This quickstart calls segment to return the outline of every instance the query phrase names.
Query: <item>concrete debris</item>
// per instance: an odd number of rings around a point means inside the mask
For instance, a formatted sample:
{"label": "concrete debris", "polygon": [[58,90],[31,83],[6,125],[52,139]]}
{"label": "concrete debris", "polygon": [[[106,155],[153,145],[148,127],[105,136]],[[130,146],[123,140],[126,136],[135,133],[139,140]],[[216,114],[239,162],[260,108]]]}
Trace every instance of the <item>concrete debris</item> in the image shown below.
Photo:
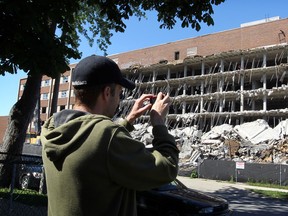
{"label": "concrete debris", "polygon": [[255,144],[268,141],[269,140],[278,140],[280,135],[276,131],[269,127],[268,123],[264,120],[263,119],[259,119],[253,122],[243,123],[245,124],[235,126],[234,129],[242,139],[247,140],[248,140],[254,144]]}
{"label": "concrete debris", "polygon": [[[277,163],[288,164],[288,119],[281,122],[274,128],[271,128],[265,120],[259,119],[258,120],[241,124],[236,126],[225,124],[213,127],[210,131],[204,133],[195,126],[171,129],[169,132],[175,137],[180,153],[180,160],[179,164],[180,168],[183,167],[195,166],[205,159],[229,160],[238,161],[242,161],[254,163]],[[132,133],[133,137],[142,141],[148,146],[151,146],[153,138],[152,131],[152,127],[147,123],[134,125],[135,129]]]}

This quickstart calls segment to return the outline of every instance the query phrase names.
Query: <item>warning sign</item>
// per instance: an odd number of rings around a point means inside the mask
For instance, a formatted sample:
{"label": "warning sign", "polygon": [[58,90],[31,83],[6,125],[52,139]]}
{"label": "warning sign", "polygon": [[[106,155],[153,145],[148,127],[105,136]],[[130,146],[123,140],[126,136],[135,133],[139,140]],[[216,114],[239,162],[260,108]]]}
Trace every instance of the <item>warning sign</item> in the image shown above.
{"label": "warning sign", "polygon": [[245,169],[245,162],[236,162],[236,169]]}

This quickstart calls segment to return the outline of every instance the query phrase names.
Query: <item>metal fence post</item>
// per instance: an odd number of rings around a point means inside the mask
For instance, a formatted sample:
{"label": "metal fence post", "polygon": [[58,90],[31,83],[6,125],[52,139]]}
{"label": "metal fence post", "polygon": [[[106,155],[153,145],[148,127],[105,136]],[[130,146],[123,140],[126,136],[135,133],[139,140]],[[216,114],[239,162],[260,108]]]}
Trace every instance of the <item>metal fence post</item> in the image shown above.
{"label": "metal fence post", "polygon": [[282,185],[282,167],[280,162],[280,170],[279,177],[280,175],[280,180],[279,181],[281,187]]}
{"label": "metal fence post", "polygon": [[16,171],[16,165],[17,164],[13,163],[12,175],[12,179],[10,189],[10,193],[9,208],[9,215],[11,215],[12,214],[13,206],[12,207],[13,203],[13,195],[15,183]]}
{"label": "metal fence post", "polygon": [[235,164],[235,180],[237,184],[237,177],[238,179],[237,172],[237,168]]}

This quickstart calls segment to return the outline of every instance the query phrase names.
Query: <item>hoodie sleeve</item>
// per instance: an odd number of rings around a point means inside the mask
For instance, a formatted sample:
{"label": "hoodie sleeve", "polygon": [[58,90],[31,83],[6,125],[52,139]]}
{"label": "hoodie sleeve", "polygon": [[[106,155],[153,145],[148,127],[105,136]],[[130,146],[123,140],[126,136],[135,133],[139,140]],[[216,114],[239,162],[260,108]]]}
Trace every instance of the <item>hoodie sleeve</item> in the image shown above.
{"label": "hoodie sleeve", "polygon": [[154,150],[150,151],[146,149],[144,144],[139,141],[132,138],[128,132],[122,127],[118,127],[115,131],[111,140],[110,141],[108,149],[108,167],[111,179],[116,182],[116,183],[135,190],[144,190],[153,188],[170,182],[176,178],[178,170],[178,158],[179,150],[177,149],[174,137],[168,133],[166,126],[157,126],[153,128],[154,141],[153,142]]}
{"label": "hoodie sleeve", "polygon": [[118,124],[124,127],[130,132],[134,130],[135,129],[133,125],[129,123],[126,119],[124,119]]}

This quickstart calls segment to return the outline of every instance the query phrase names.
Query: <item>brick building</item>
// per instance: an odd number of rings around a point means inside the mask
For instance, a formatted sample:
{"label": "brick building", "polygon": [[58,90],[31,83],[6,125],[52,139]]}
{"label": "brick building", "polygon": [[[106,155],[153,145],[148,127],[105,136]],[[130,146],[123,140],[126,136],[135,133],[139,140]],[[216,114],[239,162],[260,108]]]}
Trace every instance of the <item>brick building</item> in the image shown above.
{"label": "brick building", "polygon": [[[172,126],[197,125],[202,129],[207,130],[213,126],[224,123],[237,124],[262,118],[266,120],[271,126],[288,117],[287,101],[288,91],[288,46],[286,36],[288,32],[288,18],[282,19],[276,17],[244,24],[239,28],[182,40],[109,56],[118,64],[124,74],[130,79],[136,82],[137,86],[133,92],[126,92],[126,99],[121,104],[122,115],[128,112],[132,104],[132,99],[139,97],[142,93],[149,92],[156,93],[160,91],[168,92],[173,99],[173,103],[168,116],[168,123]],[[67,108],[72,108],[74,101],[73,91],[70,81],[71,74],[76,64],[72,64],[70,70],[64,73],[61,78],[58,98],[58,111]],[[42,81],[40,111],[42,122],[47,118],[53,90],[53,80],[44,76]],[[27,79],[21,79],[20,84],[19,96],[20,98]],[[140,121],[145,121],[145,115]]]}
{"label": "brick building", "polygon": [[0,116],[0,146],[3,142],[4,135],[8,124],[8,116]]}

